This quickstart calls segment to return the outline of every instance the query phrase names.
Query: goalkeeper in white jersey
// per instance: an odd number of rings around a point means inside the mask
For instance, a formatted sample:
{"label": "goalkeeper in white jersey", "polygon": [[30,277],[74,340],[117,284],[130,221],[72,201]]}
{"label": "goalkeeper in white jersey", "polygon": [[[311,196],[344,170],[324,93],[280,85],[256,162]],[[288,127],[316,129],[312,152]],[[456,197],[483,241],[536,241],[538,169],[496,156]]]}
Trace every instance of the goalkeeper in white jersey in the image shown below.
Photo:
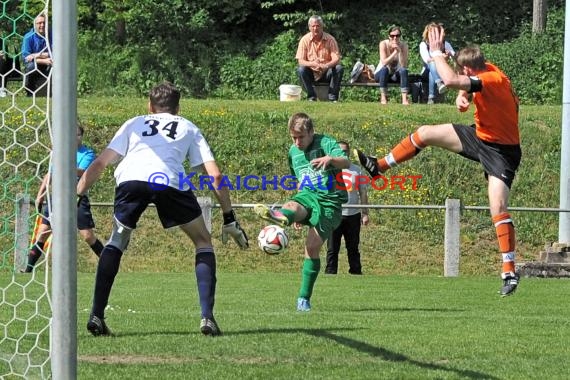
{"label": "goalkeeper in white jersey", "polygon": [[112,335],[104,320],[104,313],[123,252],[127,248],[131,233],[144,210],[151,203],[155,204],[159,218],[164,228],[179,226],[192,241],[196,249],[195,268],[201,312],[200,330],[203,334],[213,336],[222,334],[213,315],[216,284],[216,261],[210,234],[206,227],[199,204],[189,185],[180,180],[184,171],[183,163],[187,158],[192,168],[201,170],[214,179],[213,186],[215,195],[221,206],[223,213],[222,242],[226,244],[229,236],[243,249],[248,248],[248,238],[236,219],[227,187],[219,186],[223,176],[215,161],[209,146],[198,127],[188,120],[178,115],[179,109],[180,92],[172,83],[165,82],[155,86],[150,92],[148,106],[150,114],[132,118],[123,124],[106,148],[83,175],[77,186],[77,196],[83,195],[100,176],[108,165],[120,161],[115,171],[116,185],[114,207],[114,221],[112,234],[100,257],[97,270],[92,310],[86,327],[94,336]]}

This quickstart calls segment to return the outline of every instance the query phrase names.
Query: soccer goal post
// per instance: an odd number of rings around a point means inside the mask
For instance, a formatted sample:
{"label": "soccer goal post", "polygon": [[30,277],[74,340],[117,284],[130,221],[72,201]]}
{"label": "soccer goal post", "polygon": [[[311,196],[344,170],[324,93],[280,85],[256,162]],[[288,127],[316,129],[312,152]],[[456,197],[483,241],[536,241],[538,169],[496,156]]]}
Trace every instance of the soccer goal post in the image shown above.
{"label": "soccer goal post", "polygon": [[[76,379],[77,375],[77,337],[76,212],[75,197],[76,175],[76,136],[77,114],[76,105],[77,3],[60,0],[6,2],[0,15],[1,46],[0,131],[0,172],[2,190],[0,194],[0,324],[0,378]],[[53,242],[50,256],[43,252],[31,273],[19,273],[26,266],[34,224],[40,214],[33,204],[43,177],[51,169],[54,177],[47,195],[54,211],[49,217]],[[36,16],[45,14],[45,32],[46,50],[54,61],[51,70],[42,73],[38,83],[30,84],[31,74],[39,74],[38,66],[26,69],[26,59],[21,55],[24,36],[36,26]]]}
{"label": "soccer goal post", "polygon": [[77,375],[77,216],[76,190],[77,176],[76,169],[77,129],[77,3],[73,1],[54,0],[53,7],[54,64],[53,69],[53,135],[54,141],[53,164],[53,210],[52,277],[52,314],[51,367],[53,379],[76,379]]}

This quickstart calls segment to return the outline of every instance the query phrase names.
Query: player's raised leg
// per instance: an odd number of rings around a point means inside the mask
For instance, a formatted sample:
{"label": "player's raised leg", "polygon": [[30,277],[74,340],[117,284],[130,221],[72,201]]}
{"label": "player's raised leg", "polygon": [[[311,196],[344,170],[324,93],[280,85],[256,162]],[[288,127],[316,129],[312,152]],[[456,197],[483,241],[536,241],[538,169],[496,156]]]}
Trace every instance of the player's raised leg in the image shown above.
{"label": "player's raised leg", "polygon": [[264,219],[281,226],[285,227],[291,224],[294,219],[294,214],[290,210],[278,209],[272,209],[265,205],[261,204],[254,205],[254,211],[260,218]]}
{"label": "player's raised leg", "polygon": [[452,124],[442,124],[440,125],[425,125],[420,127],[413,133],[407,136],[391,150],[389,154],[380,159],[374,156],[368,155],[358,149],[354,149],[354,154],[361,164],[373,178],[400,164],[411,159],[421,152],[426,146],[437,146],[451,151],[457,153],[462,150],[462,144]]}

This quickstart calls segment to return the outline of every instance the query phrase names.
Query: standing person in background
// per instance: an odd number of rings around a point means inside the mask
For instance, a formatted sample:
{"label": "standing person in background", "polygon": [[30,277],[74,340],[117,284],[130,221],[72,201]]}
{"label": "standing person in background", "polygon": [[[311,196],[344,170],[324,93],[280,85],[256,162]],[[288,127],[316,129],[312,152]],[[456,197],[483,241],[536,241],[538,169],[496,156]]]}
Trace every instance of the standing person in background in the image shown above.
{"label": "standing person in background", "polygon": [[[428,100],[427,104],[434,104],[435,100],[435,90],[437,89],[439,94],[444,94],[447,89],[439,75],[436,68],[435,62],[431,56],[428,41],[429,29],[436,28],[442,29],[442,25],[434,22],[431,22],[425,26],[422,36],[423,36],[423,40],[419,46],[419,51],[424,63],[424,70],[427,70],[429,75]],[[455,51],[449,42],[445,40],[443,53],[445,58],[449,59],[455,57]]]}
{"label": "standing person in background", "polygon": [[21,53],[25,68],[25,87],[27,92],[27,96],[33,96],[35,92],[38,88],[49,76],[53,62],[51,54],[52,50],[52,42],[51,33],[46,33],[47,17],[45,13],[41,13],[34,19],[34,27],[29,32],[25,34],[22,43]]}
{"label": "standing person in background", "polygon": [[375,79],[380,85],[380,104],[387,104],[387,100],[388,82],[400,83],[401,94],[402,98],[402,105],[409,105],[408,96],[409,89],[408,78],[408,47],[407,43],[401,40],[402,33],[400,27],[394,26],[388,30],[388,38],[379,42],[379,49],[380,61],[374,74]]}
{"label": "standing person in background", "polygon": [[[94,233],[95,223],[91,211],[89,197],[86,194],[78,199],[77,208],[77,226],[80,236],[90,247],[97,257],[100,257],[103,248],[103,244]],[[51,226],[49,221],[50,211],[46,204],[43,208],[43,219],[36,233],[37,238],[28,254],[28,261],[25,272],[32,272],[44,249],[44,245],[51,234]],[[76,156],[77,174],[78,181],[87,169],[95,159],[96,156],[94,150],[84,145],[82,141],[84,134],[84,127],[79,123],[77,129],[77,152]],[[35,203],[37,211],[41,209],[47,194],[48,187],[50,182],[51,173],[49,171],[44,177],[40,186]]]}
{"label": "standing person in background", "polygon": [[[340,225],[333,231],[331,236],[327,241],[327,252],[325,274],[337,274],[338,268],[338,259],[342,237],[344,236],[349,267],[348,274],[358,275],[362,275],[362,268],[359,249],[361,224],[367,226],[369,222],[368,209],[342,208],[342,219]],[[348,200],[347,205],[351,205],[368,204],[368,198],[367,185],[358,183],[357,178],[362,175],[361,169],[356,165],[351,163],[349,168],[342,170],[342,177],[344,182],[343,186],[347,186]],[[349,144],[344,141],[340,141],[339,145],[343,152],[349,157],[350,153]]]}
{"label": "standing person in background", "polygon": [[[151,88],[148,105],[149,114],[135,117],[125,122],[117,132],[107,147],[84,174],[77,186],[77,193],[80,197],[94,184],[109,164],[120,162],[115,171],[116,180],[113,229],[109,240],[102,253],[97,270],[92,309],[87,325],[88,331],[95,336],[112,335],[104,320],[104,313],[122,256],[129,243],[130,236],[142,214],[150,203],[154,204],[163,228],[179,227],[188,236],[195,246],[195,269],[201,313],[200,331],[205,335],[220,335],[221,331],[214,317],[214,308],[216,285],[216,260],[210,234],[205,224],[200,206],[195,195],[187,184],[180,182],[180,175],[184,173],[184,162],[188,159],[190,167],[205,171],[213,180],[213,191],[221,207],[223,215],[222,242],[226,243],[230,235],[243,250],[249,246],[247,236],[238,223],[232,207],[228,188],[220,185],[223,178],[209,146],[198,127],[188,120],[178,115],[179,109],[180,91],[171,83],[165,82]],[[189,250],[186,244],[180,244],[181,249]]]}
{"label": "standing person in background", "polygon": [[301,285],[297,300],[297,311],[306,312],[311,310],[310,300],[313,293],[313,289],[321,267],[320,252],[321,247],[340,223],[342,212],[342,204],[347,202],[347,192],[343,189],[337,179],[342,170],[350,167],[350,162],[340,148],[335,139],[329,136],[315,133],[314,125],[312,120],[306,113],[298,113],[291,116],[288,122],[289,133],[293,141],[288,154],[288,160],[291,172],[298,182],[298,192],[294,195],[278,210],[272,210],[260,203],[254,207],[254,211],[262,218],[270,221],[281,226],[299,225],[305,225],[309,226],[305,243]]}
{"label": "standing person in background", "polygon": [[487,180],[489,205],[492,222],[494,226],[502,259],[502,287],[499,292],[503,296],[508,296],[514,293],[519,283],[519,274],[515,272],[515,227],[508,209],[508,204],[511,186],[522,155],[520,144],[519,121],[518,116],[519,102],[508,77],[496,66],[486,61],[482,51],[478,46],[472,46],[461,49],[457,55],[457,63],[461,70],[458,74],[449,65],[443,52],[445,35],[443,28],[432,28],[429,32],[429,46],[438,72],[447,87],[459,90],[456,100],[457,109],[461,112],[466,112],[472,102],[475,106],[474,125],[446,124],[421,126],[392,149],[388,155],[380,159],[373,156],[368,156],[356,149],[356,153],[362,166],[374,177],[416,156],[428,145],[443,148],[481,164]]}
{"label": "standing person in background", "polygon": [[341,56],[336,39],[331,35],[323,31],[324,23],[320,16],[315,15],[310,17],[308,22],[309,32],[302,37],[299,42],[297,52],[295,57],[298,61],[298,65],[297,73],[307,94],[307,100],[312,101],[317,100],[317,95],[314,86],[315,82],[329,83],[328,100],[335,102],[339,100],[340,86],[343,74],[343,66],[340,64]]}

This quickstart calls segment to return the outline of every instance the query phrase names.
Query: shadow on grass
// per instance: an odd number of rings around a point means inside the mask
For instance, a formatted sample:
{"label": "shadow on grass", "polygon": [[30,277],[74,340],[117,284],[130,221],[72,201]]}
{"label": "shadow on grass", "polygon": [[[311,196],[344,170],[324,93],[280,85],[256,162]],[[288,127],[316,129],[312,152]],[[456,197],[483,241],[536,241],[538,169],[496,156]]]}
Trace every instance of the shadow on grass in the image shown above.
{"label": "shadow on grass", "polygon": [[[456,373],[457,375],[471,379],[488,379],[493,380],[498,378],[494,376],[475,371],[452,368],[441,365],[415,360],[405,355],[385,349],[381,347],[377,347],[361,341],[337,335],[328,329],[295,329],[270,329],[248,330],[225,334],[228,335],[254,334],[295,333],[293,334],[304,333],[317,337],[332,340],[339,344],[381,359],[385,361],[396,362],[404,362],[428,370],[438,370]],[[339,329],[335,329],[335,331],[340,331],[358,330],[353,328],[343,328]],[[442,310],[447,312],[447,309]]]}
{"label": "shadow on grass", "polygon": [[[428,370],[452,372],[465,378],[474,379],[480,379],[499,380],[497,377],[476,371],[453,368],[438,364],[419,361],[402,354],[379,347],[357,340],[341,336],[334,333],[331,331],[347,331],[360,330],[356,328],[322,329],[284,328],[266,329],[247,330],[243,330],[231,332],[225,332],[221,338],[242,335],[271,334],[299,334],[304,333],[312,336],[331,340],[339,344],[360,352],[385,361],[406,363]],[[189,335],[188,331],[182,331],[178,332],[172,331],[167,332],[162,331],[144,333],[147,335]],[[118,334],[114,337],[140,336],[140,333],[127,334]],[[439,309],[428,309],[428,311],[440,311]],[[190,335],[201,335],[198,331]],[[442,311],[448,311],[448,309],[443,309]],[[221,339],[219,337],[213,339]]]}
{"label": "shadow on grass", "polygon": [[403,362],[414,365],[421,368],[429,370],[438,370],[456,373],[456,374],[466,378],[475,379],[498,379],[498,378],[490,375],[475,371],[452,368],[432,363],[424,362],[412,359],[405,355],[385,349],[381,347],[377,347],[357,340],[341,336],[334,334],[327,330],[319,329],[314,330],[308,329],[306,332],[311,335],[332,340],[340,344],[358,351],[381,359],[386,361],[397,362]]}

